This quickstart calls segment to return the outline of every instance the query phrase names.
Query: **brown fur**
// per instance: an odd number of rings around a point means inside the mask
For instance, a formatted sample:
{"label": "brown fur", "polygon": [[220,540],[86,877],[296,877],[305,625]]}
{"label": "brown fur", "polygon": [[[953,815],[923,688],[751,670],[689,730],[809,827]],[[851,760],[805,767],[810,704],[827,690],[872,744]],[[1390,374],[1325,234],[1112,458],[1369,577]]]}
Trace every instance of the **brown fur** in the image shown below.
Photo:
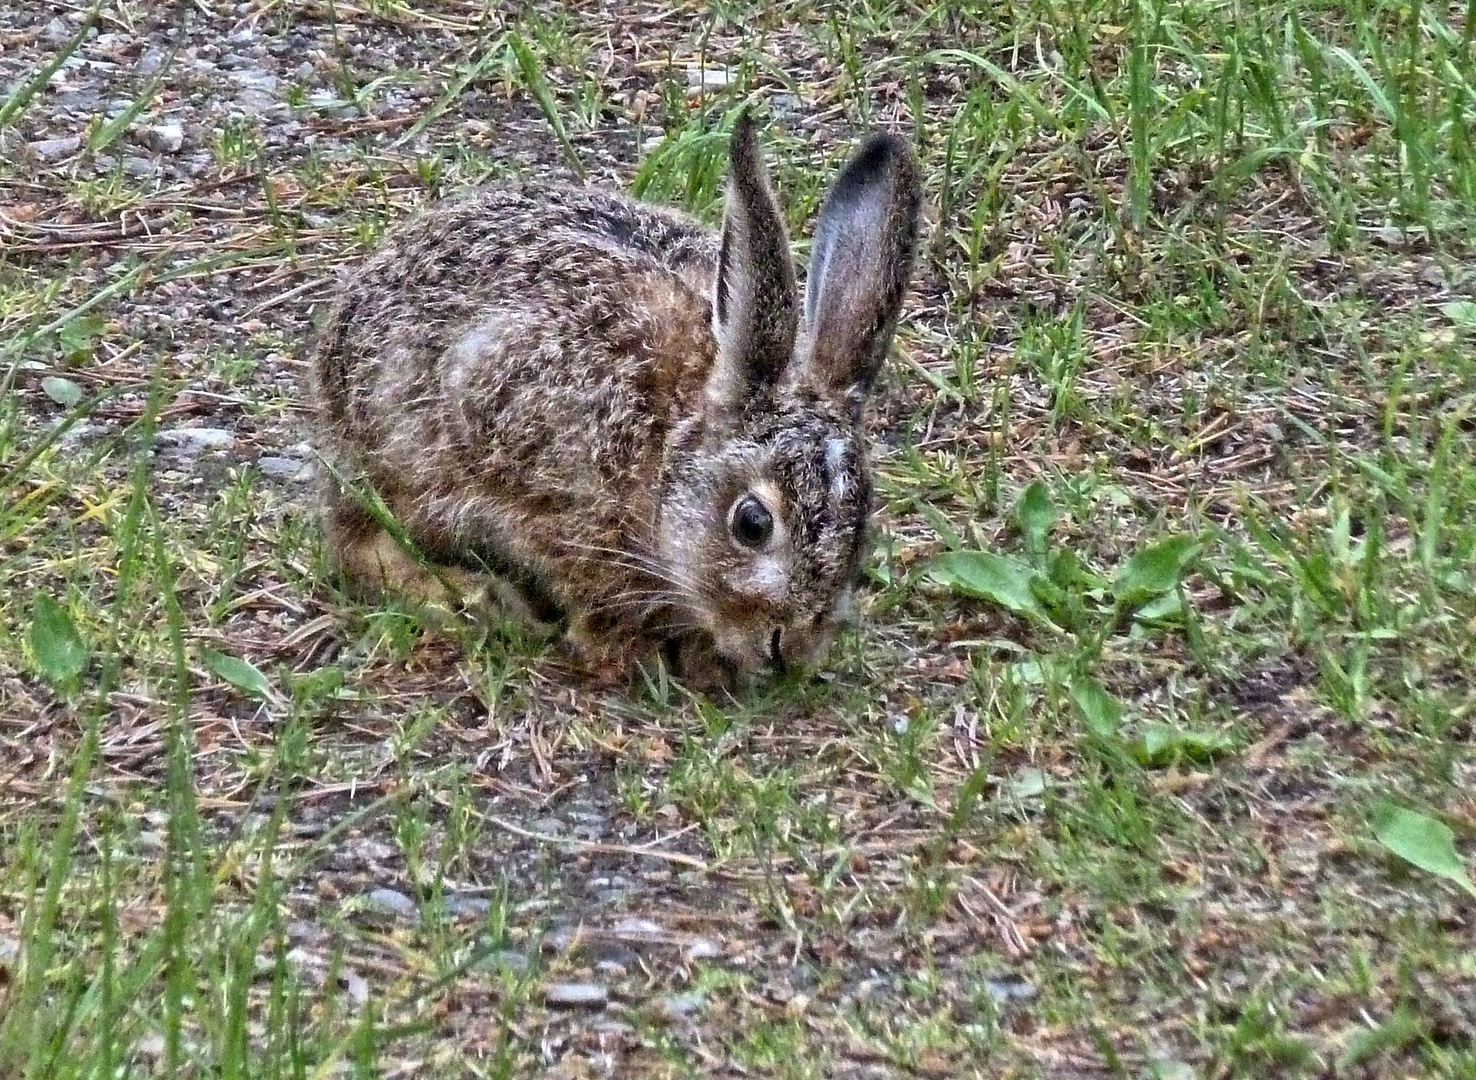
{"label": "brown fur", "polygon": [[[327,492],[330,555],[349,577],[423,598],[446,595],[446,575],[429,574],[388,540],[362,504],[363,489],[373,489],[431,563],[491,573],[540,621],[566,618],[570,638],[598,663],[623,662],[661,643],[673,644],[684,667],[808,662],[824,650],[859,572],[871,493],[859,407],[896,321],[916,234],[917,176],[904,146],[873,139],[836,186],[863,193],[826,207],[816,237],[859,228],[827,263],[829,305],[824,349],[817,349],[809,326],[797,351],[799,304],[783,226],[745,115],[734,130],[729,208],[721,240],[686,217],[594,189],[503,186],[433,208],[393,233],[383,248],[345,278],[319,344],[314,371],[320,447],[333,475]],[[762,552],[745,549],[729,530],[731,507],[752,492],[773,512],[774,534]],[[824,378],[814,378],[805,359],[824,354]],[[854,378],[845,377],[844,355],[855,357]],[[867,281],[847,277],[847,259]]]}

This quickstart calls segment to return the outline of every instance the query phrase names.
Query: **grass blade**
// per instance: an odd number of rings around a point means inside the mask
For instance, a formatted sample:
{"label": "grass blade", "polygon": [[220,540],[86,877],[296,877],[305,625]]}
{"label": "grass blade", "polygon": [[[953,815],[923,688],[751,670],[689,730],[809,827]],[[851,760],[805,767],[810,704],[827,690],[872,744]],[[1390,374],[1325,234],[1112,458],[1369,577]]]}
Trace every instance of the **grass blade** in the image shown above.
{"label": "grass blade", "polygon": [[185,39],[181,36],[162,62],[155,74],[135,99],[128,104],[119,114],[96,129],[88,139],[88,149],[94,153],[103,150],[118,138],[148,106],[154,98],[172,66]]}
{"label": "grass blade", "polygon": [[468,85],[477,78],[498,58],[509,35],[503,34],[490,44],[476,61],[465,69],[446,89],[442,94],[410,128],[392,143],[392,147],[398,147],[412,141],[445,112],[457,100]]}
{"label": "grass blade", "polygon": [[94,7],[88,11],[76,33],[62,48],[56,56],[10,94],[0,107],[0,130],[18,118],[38,93],[45,87],[60,68],[75,52],[86,39],[100,13],[100,7]]}
{"label": "grass blade", "polygon": [[511,31],[507,36],[507,43],[517,62],[524,82],[543,113],[562,149],[567,162],[572,170],[582,179],[586,178],[587,172],[584,165],[570,139],[540,61],[521,36]]}

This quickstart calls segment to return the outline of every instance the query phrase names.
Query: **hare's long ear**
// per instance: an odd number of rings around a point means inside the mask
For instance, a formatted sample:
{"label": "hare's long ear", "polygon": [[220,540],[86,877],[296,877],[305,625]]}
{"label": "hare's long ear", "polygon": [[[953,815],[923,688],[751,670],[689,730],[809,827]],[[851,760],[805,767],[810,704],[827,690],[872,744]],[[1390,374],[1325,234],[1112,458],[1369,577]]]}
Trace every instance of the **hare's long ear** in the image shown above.
{"label": "hare's long ear", "polygon": [[717,361],[708,382],[708,399],[719,408],[738,408],[756,393],[773,386],[791,362],[798,323],[797,289],[784,221],[772,192],[759,151],[752,121],[746,110],[738,118],[731,137],[727,199],[713,299],[713,326],[718,348]]}
{"label": "hare's long ear", "polygon": [[879,135],[871,137],[846,164],[819,212],[808,275],[805,308],[806,331],[801,350],[801,378],[823,394],[847,396],[859,405],[878,373],[895,330],[916,252],[922,191],[916,162],[906,143],[891,136]]}

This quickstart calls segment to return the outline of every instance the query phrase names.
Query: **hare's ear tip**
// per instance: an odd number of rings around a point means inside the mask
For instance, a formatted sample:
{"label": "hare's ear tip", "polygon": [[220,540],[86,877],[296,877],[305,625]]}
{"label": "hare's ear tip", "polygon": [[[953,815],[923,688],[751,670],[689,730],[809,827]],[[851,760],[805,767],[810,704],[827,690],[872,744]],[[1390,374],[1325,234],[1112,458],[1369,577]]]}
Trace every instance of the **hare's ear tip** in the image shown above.
{"label": "hare's ear tip", "polygon": [[835,193],[842,199],[858,195],[864,191],[888,187],[909,194],[920,188],[919,168],[909,142],[900,136],[883,131],[868,136],[853,153],[835,183]]}
{"label": "hare's ear tip", "polygon": [[729,140],[729,150],[730,166],[733,171],[748,170],[757,162],[759,155],[756,125],[751,108],[745,104],[739,112],[732,125]]}
{"label": "hare's ear tip", "polygon": [[736,143],[752,144],[757,138],[757,122],[752,105],[745,104],[739,110],[731,126],[731,139]]}
{"label": "hare's ear tip", "polygon": [[857,163],[865,172],[891,172],[904,174],[906,178],[915,178],[918,170],[916,159],[910,141],[900,135],[888,132],[877,132],[867,138],[856,155]]}

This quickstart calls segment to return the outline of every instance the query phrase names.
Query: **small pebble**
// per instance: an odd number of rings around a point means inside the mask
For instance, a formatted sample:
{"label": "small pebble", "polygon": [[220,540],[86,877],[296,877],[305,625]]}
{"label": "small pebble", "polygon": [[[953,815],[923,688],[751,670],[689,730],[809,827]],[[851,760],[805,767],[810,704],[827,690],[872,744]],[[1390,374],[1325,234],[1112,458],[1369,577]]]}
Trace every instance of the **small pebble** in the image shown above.
{"label": "small pebble", "polygon": [[157,152],[172,154],[180,150],[184,140],[183,126],[178,123],[166,123],[145,127],[141,136],[145,145]]}
{"label": "small pebble", "polygon": [[264,456],[258,459],[257,464],[263,474],[271,478],[303,483],[312,481],[316,475],[312,463],[293,458],[273,456]]}
{"label": "small pebble", "polygon": [[718,944],[707,939],[700,938],[691,942],[687,947],[684,954],[687,961],[718,958],[722,956],[722,949]]}
{"label": "small pebble", "polygon": [[234,443],[235,436],[230,430],[208,427],[182,427],[158,432],[156,438],[159,443],[169,446],[175,446],[188,453],[201,451],[207,449],[226,449]]}
{"label": "small pebble", "polygon": [[687,92],[689,97],[695,97],[706,91],[719,90],[729,85],[733,80],[730,72],[722,68],[706,68],[704,69],[689,69],[687,73],[689,86]]}
{"label": "small pebble", "polygon": [[501,950],[492,953],[476,963],[477,968],[485,970],[494,970],[519,975],[525,973],[530,965],[528,958],[523,954],[513,950]]}
{"label": "small pebble", "polygon": [[244,88],[270,94],[278,89],[279,81],[276,75],[258,68],[243,66],[249,62],[233,54],[229,54],[220,61],[221,68],[229,68],[228,77],[231,81]]}
{"label": "small pebble", "polygon": [[553,983],[544,988],[543,996],[546,1003],[552,1006],[574,1008],[602,1009],[608,1004],[609,996],[607,989],[600,985],[592,983]]}
{"label": "small pebble", "polygon": [[150,159],[134,155],[123,158],[123,170],[127,175],[136,179],[143,179],[151,177],[160,172],[160,167],[158,163]]}
{"label": "small pebble", "polygon": [[683,993],[667,995],[659,999],[657,1003],[658,1013],[670,1020],[678,1020],[686,1017],[700,1009],[704,1002],[704,997],[700,992],[691,991]]}
{"label": "small pebble", "polygon": [[659,936],[664,933],[664,927],[648,919],[638,918],[628,918],[622,920],[613,927],[613,932],[618,935],[632,937],[644,937]]}
{"label": "small pebble", "polygon": [[[491,906],[491,901],[484,897],[467,896],[456,893],[451,893],[443,896],[443,903],[447,914],[454,918],[465,917],[480,917],[486,914]],[[262,459],[263,466],[267,459]]]}
{"label": "small pebble", "polygon": [[392,889],[384,888],[377,888],[364,895],[364,905],[366,909],[380,913],[413,920],[418,916],[418,910],[414,902],[404,894]]}
{"label": "small pebble", "polygon": [[1000,979],[985,979],[984,987],[994,1001],[1001,1004],[1013,1001],[1023,1001],[1032,999],[1036,994],[1035,988],[1022,979],[1009,977]]}
{"label": "small pebble", "polygon": [[151,76],[159,71],[168,54],[166,50],[159,48],[150,48],[138,59],[135,70],[138,75]]}
{"label": "small pebble", "polygon": [[82,140],[80,136],[73,135],[57,138],[34,141],[28,144],[30,150],[38,157],[47,161],[53,161],[67,156],[75,152],[80,148]]}
{"label": "small pebble", "polygon": [[57,17],[47,24],[41,33],[42,40],[48,44],[55,45],[65,44],[72,36],[74,32],[64,19]]}

